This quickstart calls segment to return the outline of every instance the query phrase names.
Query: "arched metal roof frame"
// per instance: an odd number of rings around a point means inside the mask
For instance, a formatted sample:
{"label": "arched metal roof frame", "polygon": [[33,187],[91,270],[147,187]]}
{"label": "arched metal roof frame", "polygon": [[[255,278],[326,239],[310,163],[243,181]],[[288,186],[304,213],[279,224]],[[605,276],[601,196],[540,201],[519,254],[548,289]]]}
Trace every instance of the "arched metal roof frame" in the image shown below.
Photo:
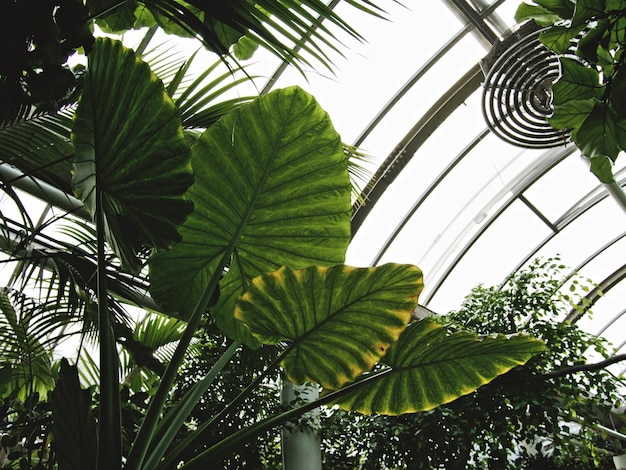
{"label": "arched metal roof frame", "polygon": [[393,182],[395,178],[409,162],[419,148],[438,127],[474,92],[479,88],[483,77],[480,66],[476,64],[443,95],[420,119],[398,144],[372,177],[363,191],[362,195],[364,203],[357,202],[353,207],[352,228],[353,236],[357,233],[363,222],[385,191]]}
{"label": "arched metal roof frame", "polygon": [[[455,34],[437,51],[430,58],[426,60],[410,78],[381,109],[371,121],[359,135],[352,145],[359,147],[370,134],[373,130],[390,111],[423,76],[447,53],[464,37],[469,33],[473,33],[483,37],[483,42],[492,44],[495,33],[484,24],[483,19],[492,13],[500,5],[504,3],[504,0],[497,0],[482,11],[480,15],[472,15],[471,19],[464,18],[466,21],[462,28]],[[452,1],[444,0],[444,3],[448,3],[454,8],[458,7],[458,4],[466,4],[466,2]],[[483,31],[482,35],[476,31]],[[483,26],[477,28],[477,24]]]}
{"label": "arched metal roof frame", "polygon": [[445,275],[438,284],[441,284],[471,247],[510,205],[517,200],[523,202],[542,221],[548,226],[552,233],[532,250],[528,252],[524,262],[517,267],[519,268],[533,257],[551,240],[562,230],[588,210],[609,196],[601,184],[592,191],[573,204],[557,221],[551,222],[522,194],[551,169],[566,158],[570,156],[575,149],[572,145],[561,149],[552,149],[546,152],[541,159],[541,164],[530,168],[527,174],[520,175],[520,179],[504,187],[492,200],[502,200],[502,196],[508,192],[513,193],[495,213],[491,215],[481,228],[466,244],[454,261],[450,263]]}
{"label": "arched metal roof frame", "polygon": [[[541,164],[536,166],[528,167],[526,174],[520,174],[518,178],[502,188],[488,203],[485,208],[491,207],[497,201],[504,201],[499,208],[484,221],[479,229],[464,245],[452,261],[445,263],[446,267],[443,274],[437,277],[435,281],[430,282],[435,285],[424,297],[423,301],[427,303],[436,294],[450,274],[479,239],[514,202],[519,200],[529,207],[534,214],[545,223],[547,219],[523,197],[523,192],[571,153],[571,148],[549,149],[541,160]],[[441,257],[439,265],[444,265],[444,259],[451,253],[449,249],[445,256]],[[469,227],[456,238],[459,243],[464,233],[469,231]],[[551,231],[555,230],[554,224],[546,223]],[[507,193],[511,193],[510,197],[502,199]],[[439,269],[436,265],[435,272]]]}
{"label": "arched metal roof frame", "polygon": [[[564,159],[573,156],[577,149],[571,143],[545,151],[539,159],[540,163],[509,184],[490,200],[487,206],[493,206],[497,200],[501,206],[485,220],[469,240],[464,241],[462,236],[472,232],[473,227],[467,226],[454,241],[464,244],[453,258],[453,251],[457,249],[456,243],[450,243],[447,251],[440,256],[438,265],[428,267],[430,289],[421,296],[420,303],[427,308],[430,300],[434,297],[463,258],[482,236],[514,202],[521,202],[550,230],[550,234],[524,255],[514,271],[526,264],[580,216],[611,196],[624,208],[624,180],[609,186],[600,184],[569,207],[555,220],[547,216],[524,195],[525,191]],[[484,78],[480,64],[476,64],[444,94],[415,124],[383,162],[368,183],[363,192],[365,203],[356,202],[353,208],[353,236],[357,233],[366,219],[387,189],[430,136],[455,110],[479,88]],[[466,19],[463,27],[434,54],[424,62],[405,84],[393,96],[362,131],[353,144],[360,146],[390,111],[425,74],[456,44],[470,32],[493,44],[511,32],[502,27],[496,35],[487,24],[490,15],[501,2],[494,2],[486,6],[479,14],[467,1],[443,0]],[[414,201],[388,237],[380,246],[371,264],[377,264],[419,208],[452,171],[475,146],[491,133],[488,128],[474,137],[461,152],[447,164]],[[618,268],[613,274],[600,281],[601,290],[605,292],[624,279],[623,268]],[[624,236],[601,247],[585,261],[576,266],[575,271],[580,270]],[[610,324],[615,323],[625,312],[621,313],[609,320]],[[609,326],[608,322],[599,328],[602,333]],[[617,350],[625,346],[623,342],[617,346]],[[442,274],[436,274],[439,269],[443,270]]]}

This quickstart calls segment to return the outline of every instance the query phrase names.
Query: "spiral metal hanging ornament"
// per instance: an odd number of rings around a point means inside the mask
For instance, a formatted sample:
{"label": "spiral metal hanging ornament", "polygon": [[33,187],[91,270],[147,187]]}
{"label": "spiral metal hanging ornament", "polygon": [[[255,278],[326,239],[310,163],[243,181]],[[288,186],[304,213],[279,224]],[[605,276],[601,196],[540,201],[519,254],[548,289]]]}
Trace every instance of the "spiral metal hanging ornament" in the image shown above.
{"label": "spiral metal hanging ornament", "polygon": [[558,56],[539,41],[540,30],[530,25],[522,28],[501,43],[495,46],[490,55],[481,64],[486,77],[483,89],[482,110],[490,130],[504,140],[519,147],[541,149],[562,146],[570,141],[570,130],[556,130],[546,120],[552,113],[552,86],[559,77],[560,71]]}

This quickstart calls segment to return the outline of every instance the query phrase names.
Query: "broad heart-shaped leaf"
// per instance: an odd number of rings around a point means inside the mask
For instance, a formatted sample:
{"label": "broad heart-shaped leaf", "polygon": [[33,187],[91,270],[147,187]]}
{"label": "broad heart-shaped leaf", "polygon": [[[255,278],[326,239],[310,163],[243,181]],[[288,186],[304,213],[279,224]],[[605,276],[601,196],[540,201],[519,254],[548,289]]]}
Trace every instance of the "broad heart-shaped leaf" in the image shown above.
{"label": "broad heart-shaped leaf", "polygon": [[342,408],[368,414],[373,413],[391,415],[397,415],[428,410],[452,401],[461,396],[466,395],[516,366],[523,364],[535,355],[545,350],[545,345],[539,341],[522,335],[507,337],[502,335],[483,338],[479,338],[474,334],[466,332],[449,333],[446,328],[430,319],[425,319],[408,326],[381,362],[388,367],[382,371],[365,374],[363,382],[350,385],[347,393],[335,402]]}
{"label": "broad heart-shaped leaf", "polygon": [[170,312],[178,312],[184,319],[190,316],[213,274],[224,270],[223,259],[229,260],[228,271],[221,283],[219,303],[211,310],[219,325],[227,334],[254,347],[259,343],[233,315],[235,299],[241,295],[252,277],[275,270],[283,264],[297,269],[311,265],[328,266],[342,263],[350,237],[350,216],[351,212],[349,176],[340,138],[327,115],[312,96],[296,86],[274,91],[226,115],[204,133],[192,146],[192,153],[195,181],[188,193],[196,208],[181,228],[183,240],[170,250],[157,252],[150,260],[151,292],[154,298]]}
{"label": "broad heart-shaped leaf", "polygon": [[247,291],[236,302],[235,317],[244,323],[259,340],[266,344],[290,343],[289,349],[282,361],[288,379],[297,385],[307,381],[316,382],[328,389],[336,389],[353,380],[363,372],[371,370],[406,327],[417,304],[419,294],[423,287],[422,272],[414,265],[386,264],[378,267],[362,268],[339,265],[327,268],[309,267],[298,271],[284,266],[272,273],[266,273],[254,278]]}
{"label": "broad heart-shaped leaf", "polygon": [[133,51],[110,39],[98,39],[89,55],[88,70],[81,99],[75,115],[72,138],[76,151],[73,180],[74,189],[94,218],[97,196],[101,193],[106,239],[127,269],[139,269],[136,253],[143,245],[160,248],[169,247],[180,239],[178,227],[192,210],[192,204],[183,197],[193,180],[189,147],[185,141],[177,109],[165,91],[162,84],[144,63],[137,58]]}

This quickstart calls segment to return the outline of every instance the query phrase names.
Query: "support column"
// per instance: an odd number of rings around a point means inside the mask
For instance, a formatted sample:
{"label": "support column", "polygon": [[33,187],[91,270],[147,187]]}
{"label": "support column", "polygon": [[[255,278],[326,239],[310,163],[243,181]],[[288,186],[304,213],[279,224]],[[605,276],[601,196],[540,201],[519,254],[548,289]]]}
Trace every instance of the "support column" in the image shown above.
{"label": "support column", "polygon": [[[320,433],[320,412],[318,408],[303,415],[301,419],[303,422],[301,426],[296,423],[290,423],[288,428],[284,427],[282,431],[282,456],[283,470],[322,470],[321,438]],[[316,386],[305,384],[298,386],[285,381],[282,391],[282,403],[291,404],[297,399],[309,402],[319,397],[319,392]]]}

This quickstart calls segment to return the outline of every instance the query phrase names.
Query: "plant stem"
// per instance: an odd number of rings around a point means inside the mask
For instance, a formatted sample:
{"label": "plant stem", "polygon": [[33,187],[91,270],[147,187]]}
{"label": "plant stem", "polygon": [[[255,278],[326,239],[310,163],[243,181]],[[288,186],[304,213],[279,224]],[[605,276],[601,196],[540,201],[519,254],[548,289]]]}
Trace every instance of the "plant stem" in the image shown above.
{"label": "plant stem", "polygon": [[213,274],[202,296],[197,303],[190,317],[186,328],[181,337],[174,353],[162,377],[158,388],[151,401],[145,417],[134,442],[125,468],[132,470],[140,470],[142,467],[160,417],[179,368],[182,363],[189,344],[199,325],[202,315],[206,310],[222,275],[222,271],[230,258],[231,250],[227,250],[217,268]]}
{"label": "plant stem", "polygon": [[260,383],[267,377],[269,373],[275,370],[289,350],[289,348],[284,351],[267,366],[255,379],[218,413],[209,420],[203,423],[190,435],[179,444],[167,457],[158,468],[163,469],[172,468],[183,453],[202,439],[204,431],[210,427],[219,420],[227,415],[231,410],[242,402],[256,386]]}
{"label": "plant stem", "polygon": [[184,422],[187,418],[202,396],[232,357],[242,344],[234,341],[213,366],[207,375],[186,392],[184,395],[168,413],[164,417],[157,428],[153,438],[153,444],[149,447],[148,456],[143,465],[143,468],[155,469]]}
{"label": "plant stem", "polygon": [[104,229],[104,220],[102,206],[102,193],[97,190],[96,201],[97,258],[97,296],[100,348],[100,385],[101,391],[97,466],[98,470],[112,470],[121,469],[122,452],[121,443],[121,410],[119,388],[118,356],[108,310],[108,296],[106,278],[105,242]]}

